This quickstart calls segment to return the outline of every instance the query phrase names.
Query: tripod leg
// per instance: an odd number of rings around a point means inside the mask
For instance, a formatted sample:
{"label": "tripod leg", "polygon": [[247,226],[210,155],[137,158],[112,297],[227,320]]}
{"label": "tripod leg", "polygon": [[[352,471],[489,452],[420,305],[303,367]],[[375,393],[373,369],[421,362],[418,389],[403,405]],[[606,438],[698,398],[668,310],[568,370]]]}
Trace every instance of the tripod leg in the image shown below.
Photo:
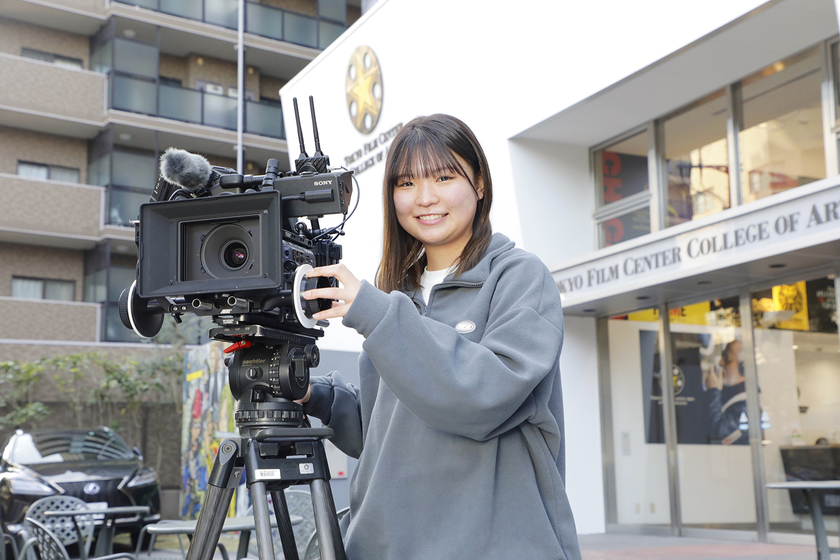
{"label": "tripod leg", "polygon": [[268,515],[268,507],[266,495],[266,486],[264,482],[253,482],[250,487],[250,492],[252,501],[259,557],[262,560],[274,560],[275,556],[271,533],[270,519]]}
{"label": "tripod leg", "polygon": [[313,479],[310,485],[317,532],[322,560],[346,560],[345,554],[337,518],[335,514],[335,508],[329,483],[322,479]]}
{"label": "tripod leg", "polygon": [[285,560],[299,560],[295,538],[288,510],[288,506],[285,497],[285,493],[281,490],[271,492],[274,511],[278,530],[284,550]]}
{"label": "tripod leg", "polygon": [[186,560],[212,560],[220,537],[228,509],[241,472],[241,467],[237,468],[236,462],[238,458],[239,444],[233,440],[225,440],[221,444],[209,478],[204,503],[200,511],[195,533],[187,554]]}

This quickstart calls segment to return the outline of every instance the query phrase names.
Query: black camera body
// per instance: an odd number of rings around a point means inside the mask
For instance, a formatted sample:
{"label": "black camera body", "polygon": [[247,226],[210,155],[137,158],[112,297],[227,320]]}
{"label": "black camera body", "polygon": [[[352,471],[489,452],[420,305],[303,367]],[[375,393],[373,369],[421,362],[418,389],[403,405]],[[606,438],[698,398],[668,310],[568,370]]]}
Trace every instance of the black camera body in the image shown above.
{"label": "black camera body", "polygon": [[[159,333],[165,314],[171,314],[178,323],[186,313],[210,317],[218,327],[210,330],[211,337],[235,343],[227,349],[230,384],[239,405],[237,423],[259,426],[265,418],[293,425],[302,421],[300,406],[286,401],[302,398],[308,386],[309,368],[317,366],[319,354],[315,342],[326,323],[315,320],[312,315],[333,305],[330,299],[305,300],[301,294],[310,289],[335,286],[334,278],[306,277],[311,269],[340,262],[343,248],[334,241],[342,234],[352,192],[352,171],[329,171],[329,158],[321,153],[314,116],[314,106],[310,97],[316,145],[314,157],[305,154],[295,99],[295,111],[302,154],[295,162],[296,171],[283,174],[276,159],[268,159],[265,175],[239,175],[235,170],[211,166],[204,157],[171,148],[161,157],[161,174],[149,203],[141,205],[134,236],[138,247],[137,280],[120,295],[120,316],[123,324],[145,338]],[[319,219],[332,213],[346,216],[336,227],[320,229]]]}
{"label": "black camera body", "polygon": [[[248,315],[246,322],[293,330],[310,329],[316,326],[310,315],[318,310],[300,296],[301,291],[325,284],[326,280],[308,281],[304,273],[311,268],[338,263],[342,255],[341,246],[333,241],[333,232],[320,230],[297,220],[308,217],[311,225],[325,214],[346,214],[351,191],[351,173],[346,171],[273,178],[264,176],[247,178],[217,167],[212,171],[216,177],[204,190],[211,196],[182,198],[163,202],[151,202],[141,205],[136,230],[138,253],[136,295],[145,300],[156,300],[163,312],[217,317],[220,325],[240,323],[242,315]],[[242,193],[232,193],[223,189],[243,189],[249,182],[253,184]]]}
{"label": "black camera body", "polygon": [[[205,302],[225,294],[252,300],[256,311],[263,311],[260,300],[292,289],[295,273],[302,264],[315,267],[338,263],[341,258],[341,247],[323,233],[292,223],[292,219],[346,212],[350,191],[350,172],[275,179],[270,186],[257,191],[142,204],[137,228],[138,258],[137,294],[143,298],[177,298],[190,304],[187,311],[201,315],[218,314],[202,303],[191,304],[197,299]],[[308,203],[299,199],[314,191],[324,200]]]}

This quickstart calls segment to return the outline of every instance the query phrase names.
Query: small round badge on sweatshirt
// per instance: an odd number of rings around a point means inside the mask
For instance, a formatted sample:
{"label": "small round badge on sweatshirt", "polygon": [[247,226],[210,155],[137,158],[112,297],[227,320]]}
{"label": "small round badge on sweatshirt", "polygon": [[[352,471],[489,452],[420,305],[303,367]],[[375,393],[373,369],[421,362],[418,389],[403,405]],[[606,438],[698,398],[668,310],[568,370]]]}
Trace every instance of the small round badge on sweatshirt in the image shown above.
{"label": "small round badge on sweatshirt", "polygon": [[459,333],[464,334],[472,332],[475,330],[476,326],[472,321],[462,321],[455,326],[455,328]]}

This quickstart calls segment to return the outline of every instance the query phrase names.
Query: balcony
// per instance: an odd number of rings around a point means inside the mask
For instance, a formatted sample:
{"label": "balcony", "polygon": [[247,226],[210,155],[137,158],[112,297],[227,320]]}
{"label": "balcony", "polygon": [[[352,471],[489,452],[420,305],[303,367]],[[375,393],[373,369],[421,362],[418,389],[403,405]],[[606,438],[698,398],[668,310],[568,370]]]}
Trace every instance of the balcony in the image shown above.
{"label": "balcony", "polygon": [[[316,49],[324,49],[338,37],[347,27],[344,23],[347,15],[341,13],[342,6],[346,13],[346,4],[342,2],[322,2],[322,17],[314,17],[254,2],[246,2],[245,23],[245,32],[273,39]],[[115,0],[121,3],[223,27],[230,29],[238,29],[238,4],[236,0]],[[323,16],[325,11],[329,11],[327,20]]]}
{"label": "balcony", "polygon": [[17,235],[33,235],[60,238],[64,246],[88,246],[101,236],[101,215],[103,188],[91,186],[23,178],[16,175],[0,174],[0,207],[4,209],[0,215],[0,231],[13,232]]}
{"label": "balcony", "polygon": [[[110,101],[109,106],[114,109],[231,130],[237,130],[237,99],[173,85],[159,84],[153,81],[115,73],[111,73],[109,91]],[[285,139],[282,111],[280,103],[245,101],[244,132],[279,139]]]}
{"label": "balcony", "polygon": [[24,339],[94,342],[98,341],[97,326],[100,321],[100,305],[90,303],[19,299],[0,296],[0,316],[5,317],[0,326],[0,339]]}
{"label": "balcony", "polygon": [[6,110],[40,115],[63,120],[67,119],[88,125],[101,126],[104,119],[105,97],[105,76],[89,71],[66,68],[42,62],[7,54],[0,53],[0,103]]}

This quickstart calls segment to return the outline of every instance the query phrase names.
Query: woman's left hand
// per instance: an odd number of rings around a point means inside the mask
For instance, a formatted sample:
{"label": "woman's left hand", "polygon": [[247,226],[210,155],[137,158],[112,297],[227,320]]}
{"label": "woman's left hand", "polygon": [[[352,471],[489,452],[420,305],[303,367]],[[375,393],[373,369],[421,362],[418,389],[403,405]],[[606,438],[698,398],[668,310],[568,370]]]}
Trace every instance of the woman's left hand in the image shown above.
{"label": "woman's left hand", "polygon": [[319,288],[303,292],[303,297],[308,300],[321,298],[333,300],[339,300],[344,303],[334,303],[331,308],[312,315],[316,320],[344,317],[358,294],[361,283],[349,270],[344,264],[337,264],[313,269],[306,274],[309,278],[320,277],[335,277],[340,283],[342,287],[332,288]]}

